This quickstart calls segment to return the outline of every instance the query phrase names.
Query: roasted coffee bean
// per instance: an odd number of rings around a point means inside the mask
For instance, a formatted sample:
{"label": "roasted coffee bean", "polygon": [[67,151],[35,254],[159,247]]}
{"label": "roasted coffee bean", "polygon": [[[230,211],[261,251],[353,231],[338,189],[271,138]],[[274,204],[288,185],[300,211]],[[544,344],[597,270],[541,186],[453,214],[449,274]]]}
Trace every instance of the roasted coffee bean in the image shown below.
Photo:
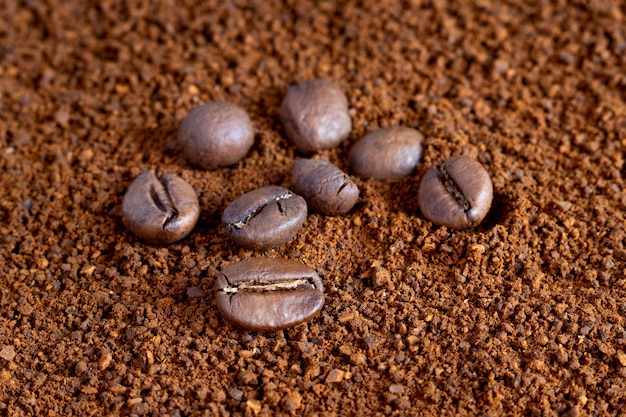
{"label": "roasted coffee bean", "polygon": [[320,160],[310,159],[300,159],[295,163],[292,173],[293,190],[305,199],[309,208],[313,211],[327,215],[345,214],[353,207],[359,197],[359,189],[352,179],[332,163]]}
{"label": "roasted coffee bean", "polygon": [[241,160],[248,152],[254,141],[254,131],[249,117],[245,111],[232,103],[224,102],[212,102],[193,109],[181,123],[179,130],[178,138],[185,156],[192,165],[205,169],[213,169],[218,167],[231,165]]}
{"label": "roasted coffee bean", "polygon": [[167,174],[157,177],[154,170],[147,170],[141,174],[131,183],[123,199],[122,206],[122,214],[124,223],[130,231],[147,242],[154,244],[168,244],[180,240],[189,234],[196,224],[200,213],[198,198],[193,188],[181,178],[175,175]]}
{"label": "roasted coffee bean", "polygon": [[273,331],[291,327],[309,320],[320,311],[324,303],[323,285],[320,278],[314,270],[296,261],[287,259],[251,258],[224,267],[214,285],[215,296],[218,309],[225,319],[244,329],[258,331]]}
{"label": "roasted coffee bean", "polygon": [[363,179],[395,179],[407,176],[414,170],[421,156],[423,135],[415,129],[404,127],[391,127],[380,129],[369,133],[354,145],[349,155],[349,162],[352,172]]}
{"label": "roasted coffee bean", "polygon": [[287,136],[298,150],[309,153],[334,147],[347,138],[352,128],[352,124],[348,109],[348,102],[345,95],[335,83],[322,79],[312,79],[290,87],[280,107],[280,117],[284,125]]}
{"label": "roasted coffee bean", "polygon": [[233,241],[243,247],[256,250],[264,250],[278,246],[292,239],[302,227],[307,215],[307,206],[304,199],[285,188],[277,186],[267,186],[256,189],[241,196],[229,205],[225,210],[222,216],[222,220],[228,234]]}
{"label": "roasted coffee bean", "polygon": [[459,229],[475,227],[483,220],[490,208],[493,195],[493,189],[492,182],[488,173],[480,163],[466,156],[455,156],[447,159],[440,165],[429,168],[421,182],[418,193],[419,204],[422,214],[433,223],[446,226],[452,229]]}

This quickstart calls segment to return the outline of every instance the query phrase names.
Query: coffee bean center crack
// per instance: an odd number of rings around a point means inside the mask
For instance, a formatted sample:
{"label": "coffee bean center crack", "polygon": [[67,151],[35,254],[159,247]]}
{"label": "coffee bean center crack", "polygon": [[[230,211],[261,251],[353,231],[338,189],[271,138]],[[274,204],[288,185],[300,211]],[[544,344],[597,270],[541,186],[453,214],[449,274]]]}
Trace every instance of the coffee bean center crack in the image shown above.
{"label": "coffee bean center crack", "polygon": [[222,290],[224,293],[233,294],[240,292],[265,292],[283,290],[292,290],[304,287],[312,288],[316,287],[312,283],[310,279],[304,278],[294,279],[286,281],[282,281],[269,283],[265,283],[256,281],[246,282],[242,282],[234,285],[229,282],[229,285]]}
{"label": "coffee bean center crack", "polygon": [[343,182],[341,186],[339,188],[336,193],[337,197],[348,185],[348,179],[344,174],[343,178]]}
{"label": "coffee bean center crack", "polygon": [[153,202],[156,207],[166,215],[165,219],[163,223],[163,230],[165,230],[169,223],[170,223],[176,219],[178,215],[178,210],[175,208],[173,200],[171,196],[168,191],[167,186],[159,179],[159,186],[150,186],[150,195]]}
{"label": "coffee bean center crack", "polygon": [[[325,188],[329,183],[333,188],[337,181],[337,177],[331,176],[333,177],[324,178],[318,181],[315,185],[315,194],[318,195],[323,194]],[[343,173],[342,182],[335,194],[337,197],[348,185],[349,178]]]}
{"label": "coffee bean center crack", "polygon": [[263,211],[263,209],[273,202],[277,204],[279,211],[284,214],[285,210],[282,204],[281,205],[281,200],[289,199],[289,198],[293,197],[293,193],[289,192],[283,194],[276,197],[271,201],[265,204],[262,204],[255,208],[249,213],[241,220],[235,223],[231,224],[232,228],[239,229],[246,227],[252,219],[261,212]]}
{"label": "coffee bean center crack", "polygon": [[443,183],[446,189],[463,209],[467,213],[471,208],[471,204],[464,195],[461,189],[451,176],[448,173],[444,164],[441,164],[438,168],[443,177]]}

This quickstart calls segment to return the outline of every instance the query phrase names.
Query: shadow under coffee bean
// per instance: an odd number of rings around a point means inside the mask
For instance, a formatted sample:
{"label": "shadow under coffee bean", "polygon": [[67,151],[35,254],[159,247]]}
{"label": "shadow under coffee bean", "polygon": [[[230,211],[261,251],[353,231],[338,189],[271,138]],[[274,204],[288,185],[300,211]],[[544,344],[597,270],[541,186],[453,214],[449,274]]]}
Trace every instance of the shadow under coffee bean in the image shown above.
{"label": "shadow under coffee bean", "polygon": [[277,186],[266,186],[251,191],[243,195],[231,203],[223,212],[222,221],[230,238],[236,243],[243,247],[256,250],[264,250],[278,246],[292,239],[302,227],[307,215],[307,205],[304,199],[285,188]]}
{"label": "shadow under coffee bean", "polygon": [[289,259],[251,258],[224,267],[214,285],[214,291],[218,310],[225,319],[244,329],[259,331],[272,331],[287,328],[309,320],[320,311],[324,303],[323,285],[319,276],[314,270],[303,264]]}
{"label": "shadow under coffee bean", "polygon": [[466,156],[454,156],[445,160],[442,164],[429,168],[421,182],[418,193],[419,204],[422,214],[429,220],[438,225],[446,226],[452,229],[460,229],[476,227],[484,218],[490,209],[493,196],[493,186],[490,176],[481,164],[473,159]]}
{"label": "shadow under coffee bean", "polygon": [[512,210],[510,198],[506,194],[494,193],[491,206],[487,214],[481,223],[476,228],[476,230],[483,232],[487,231],[499,224],[506,222]]}
{"label": "shadow under coffee bean", "polygon": [[175,175],[167,174],[157,177],[155,170],[147,170],[134,179],[123,198],[122,207],[122,213],[123,221],[129,230],[147,242],[154,244],[169,244],[184,238],[192,231],[198,220],[200,213],[198,198],[193,188],[183,179]]}

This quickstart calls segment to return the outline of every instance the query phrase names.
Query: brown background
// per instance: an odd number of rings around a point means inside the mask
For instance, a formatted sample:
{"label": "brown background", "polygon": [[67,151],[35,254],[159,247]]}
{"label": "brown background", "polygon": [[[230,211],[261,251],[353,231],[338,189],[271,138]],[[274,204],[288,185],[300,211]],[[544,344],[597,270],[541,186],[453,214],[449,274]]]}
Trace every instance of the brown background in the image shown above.
{"label": "brown background", "polygon": [[[221,2],[163,2],[68,1],[6,1],[0,8],[0,411],[8,415],[228,415],[443,414],[612,415],[626,408],[626,289],[625,211],[626,83],[626,5],[619,1],[426,1],[308,2],[247,1]],[[227,240],[219,218],[226,205],[244,192],[268,184],[289,185],[289,172],[298,155],[285,139],[276,111],[289,85],[315,76],[335,80],[348,95],[354,127],[346,143],[318,155],[345,168],[350,145],[374,128],[393,125],[415,126],[426,135],[423,162],[412,177],[398,181],[358,181],[362,199],[347,217],[310,216],[295,240],[266,254],[240,250]],[[211,290],[218,271],[227,263],[258,255],[296,259],[314,268],[322,275],[328,299],[320,315],[306,325],[278,333],[259,334],[236,330],[218,316]],[[161,248],[146,246],[123,228],[119,204],[133,177],[151,167],[183,176],[197,190],[203,211],[197,229],[182,242]],[[451,231],[422,219],[414,199],[419,181],[428,166],[456,154],[467,154],[482,162],[494,180],[495,203],[485,223],[474,231]],[[175,140],[180,121],[192,107],[213,99],[239,103],[250,114],[257,133],[251,153],[237,166],[208,172],[192,169],[181,156]]]}

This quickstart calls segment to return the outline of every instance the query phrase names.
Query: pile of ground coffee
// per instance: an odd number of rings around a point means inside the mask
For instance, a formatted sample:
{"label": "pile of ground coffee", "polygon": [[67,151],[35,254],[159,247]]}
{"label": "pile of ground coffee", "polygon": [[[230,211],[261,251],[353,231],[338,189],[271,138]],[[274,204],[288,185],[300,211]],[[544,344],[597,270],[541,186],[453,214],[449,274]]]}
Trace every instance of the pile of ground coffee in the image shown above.
{"label": "pile of ground coffee", "polygon": [[[414,414],[617,414],[624,408],[626,265],[624,242],[626,115],[626,10],[620,2],[390,2],[190,2],[126,3],[106,0],[96,5],[51,0],[47,2],[9,2],[0,11],[0,312],[0,410],[7,415],[189,415],[216,414],[253,415]],[[414,174],[399,180],[354,180],[362,196],[346,216],[310,214],[293,242],[261,254],[235,246],[221,226],[221,214],[229,203],[248,191],[271,184],[289,186],[292,167],[302,155],[288,143],[278,112],[290,85],[318,77],[334,80],[347,96],[353,131],[338,147],[318,152],[346,173],[350,148],[370,131],[391,126],[417,127],[424,136],[421,160]],[[259,255],[296,260],[315,269],[324,284],[325,304],[313,321],[276,333],[243,332],[221,319],[212,290],[222,267]],[[121,217],[122,198],[134,178],[151,167],[179,176],[195,189],[203,212],[192,234],[168,247],[149,247],[126,230]],[[467,155],[484,165],[493,182],[493,204],[486,218],[476,229],[454,231],[428,222],[418,210],[417,188],[427,169],[454,155]],[[207,172],[192,168],[175,138],[181,122],[191,109],[209,101],[231,101],[249,113],[257,136],[249,152],[236,166]]]}

